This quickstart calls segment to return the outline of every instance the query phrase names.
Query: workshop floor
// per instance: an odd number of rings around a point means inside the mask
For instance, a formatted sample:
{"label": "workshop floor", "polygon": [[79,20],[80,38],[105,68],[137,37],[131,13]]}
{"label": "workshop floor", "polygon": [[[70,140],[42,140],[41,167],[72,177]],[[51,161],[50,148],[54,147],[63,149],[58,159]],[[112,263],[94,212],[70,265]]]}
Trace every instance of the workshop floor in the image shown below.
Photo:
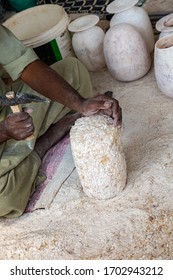
{"label": "workshop floor", "polygon": [[[12,220],[0,219],[0,226],[0,259],[102,259],[173,259],[173,180],[172,174],[173,166],[173,109],[173,101],[158,90],[152,66],[149,73],[144,77],[136,81],[127,83],[119,82],[112,78],[107,70],[91,74],[91,78],[95,92],[104,92],[111,89],[114,93],[114,97],[118,99],[123,109],[123,122],[122,139],[127,162],[128,176],[126,189],[118,196],[110,200],[102,201],[91,199],[82,194],[78,178],[74,176],[68,186],[64,184],[52,203],[49,209],[41,209],[32,213],[28,213],[17,219]],[[146,1],[146,9],[160,10],[160,6],[171,9],[171,1],[160,1]],[[63,200],[63,196],[75,191],[77,197],[73,200]],[[59,203],[61,198],[64,203]]]}

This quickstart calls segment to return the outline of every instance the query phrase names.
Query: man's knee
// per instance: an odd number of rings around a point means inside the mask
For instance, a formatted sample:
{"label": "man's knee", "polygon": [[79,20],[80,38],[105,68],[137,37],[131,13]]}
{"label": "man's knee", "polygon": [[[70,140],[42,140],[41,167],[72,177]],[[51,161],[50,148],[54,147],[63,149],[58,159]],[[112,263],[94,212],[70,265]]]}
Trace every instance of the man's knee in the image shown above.
{"label": "man's knee", "polygon": [[14,203],[14,201],[11,196],[3,195],[1,192],[0,197],[0,217],[4,217],[13,218],[20,216],[21,216],[24,211],[24,209],[19,208],[21,207],[16,207]]}
{"label": "man's knee", "polygon": [[83,64],[76,58],[74,57],[67,57],[60,61],[56,62],[50,66],[53,69],[61,75],[64,76],[65,72],[66,74],[68,70],[69,73],[75,73],[76,71],[78,72],[80,68],[83,68],[84,71],[87,71]]}

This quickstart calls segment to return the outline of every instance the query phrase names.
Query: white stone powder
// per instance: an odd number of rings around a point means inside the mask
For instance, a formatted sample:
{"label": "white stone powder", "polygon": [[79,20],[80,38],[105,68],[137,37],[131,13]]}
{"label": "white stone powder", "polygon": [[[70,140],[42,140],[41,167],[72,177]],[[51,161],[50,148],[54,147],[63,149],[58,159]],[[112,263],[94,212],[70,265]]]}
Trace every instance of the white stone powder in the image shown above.
{"label": "white stone powder", "polygon": [[88,117],[83,117],[77,120],[71,130],[70,133],[72,152],[75,164],[84,192],[90,197],[94,197],[100,199],[108,199],[113,197],[123,190],[126,184],[126,179],[127,175],[126,168],[126,163],[120,136],[120,130],[113,125],[113,121],[110,117],[103,115],[93,115]]}

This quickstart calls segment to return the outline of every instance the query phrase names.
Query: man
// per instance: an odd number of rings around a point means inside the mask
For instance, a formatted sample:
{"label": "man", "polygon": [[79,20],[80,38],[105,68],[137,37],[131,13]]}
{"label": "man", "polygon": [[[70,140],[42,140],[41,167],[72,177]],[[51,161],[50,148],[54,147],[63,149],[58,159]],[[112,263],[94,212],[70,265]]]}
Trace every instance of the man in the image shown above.
{"label": "man", "polygon": [[[4,216],[10,218],[20,216],[24,211],[30,196],[39,182],[38,171],[41,163],[41,159],[44,155],[46,151],[68,132],[71,126],[78,117],[90,115],[99,112],[110,115],[114,119],[115,125],[121,125],[121,109],[119,106],[118,101],[105,95],[100,95],[92,98],[92,88],[88,72],[80,62],[74,58],[69,58],[57,63],[50,67],[40,61],[34,52],[30,49],[25,47],[9,30],[0,25],[0,64],[6,72],[0,76],[0,96],[5,95],[7,91],[12,90],[16,92],[25,92],[37,95],[44,95],[52,101],[45,103],[30,103],[29,109],[25,108],[19,113],[12,113],[10,108],[0,106],[0,216]],[[34,133],[34,138],[29,141],[25,139]],[[10,80],[6,73],[10,75],[12,80]]]}

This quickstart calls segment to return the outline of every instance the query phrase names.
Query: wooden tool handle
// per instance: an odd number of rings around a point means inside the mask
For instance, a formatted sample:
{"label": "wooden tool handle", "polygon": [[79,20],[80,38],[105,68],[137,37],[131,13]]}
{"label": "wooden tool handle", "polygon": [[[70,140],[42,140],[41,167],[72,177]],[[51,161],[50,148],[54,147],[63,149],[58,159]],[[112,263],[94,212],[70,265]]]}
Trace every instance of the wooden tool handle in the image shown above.
{"label": "wooden tool handle", "polygon": [[[20,105],[14,105],[9,107],[11,108],[11,109],[13,113],[17,113],[22,111],[22,109]],[[6,95],[7,98],[10,99],[14,98],[15,96],[15,95],[14,91],[9,91]],[[29,141],[33,139],[34,137],[34,135],[30,135],[30,136],[25,139],[25,140]]]}
{"label": "wooden tool handle", "polygon": [[18,105],[13,105],[15,106],[10,106],[11,109],[13,113],[16,113],[21,112],[21,107]]}

